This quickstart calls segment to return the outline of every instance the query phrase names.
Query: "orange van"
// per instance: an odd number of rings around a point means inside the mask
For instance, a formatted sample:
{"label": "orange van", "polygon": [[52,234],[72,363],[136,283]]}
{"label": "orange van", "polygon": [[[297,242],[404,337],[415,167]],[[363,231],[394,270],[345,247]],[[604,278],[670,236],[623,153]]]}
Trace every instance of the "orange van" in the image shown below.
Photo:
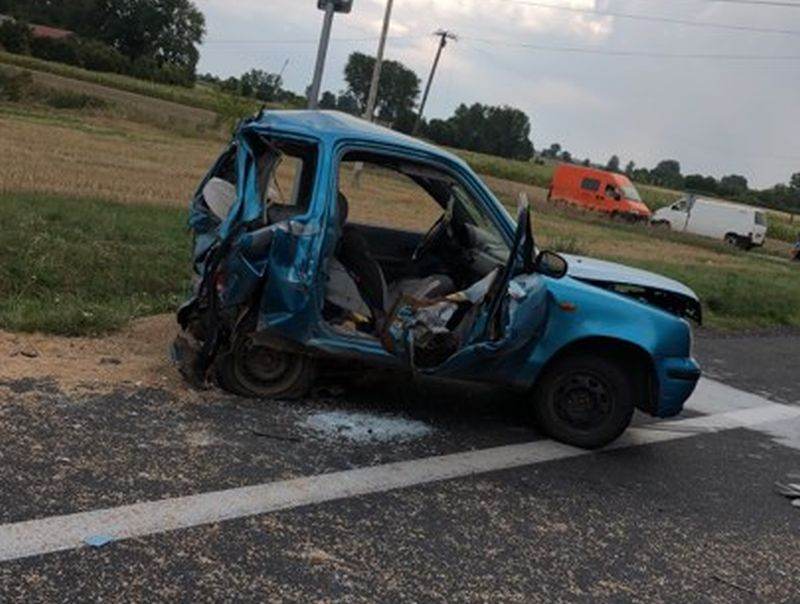
{"label": "orange van", "polygon": [[568,203],[586,209],[606,213],[612,216],[634,220],[649,220],[651,213],[649,209],[642,201],[632,182],[624,175],[582,166],[563,164],[556,168],[548,194],[548,201]]}

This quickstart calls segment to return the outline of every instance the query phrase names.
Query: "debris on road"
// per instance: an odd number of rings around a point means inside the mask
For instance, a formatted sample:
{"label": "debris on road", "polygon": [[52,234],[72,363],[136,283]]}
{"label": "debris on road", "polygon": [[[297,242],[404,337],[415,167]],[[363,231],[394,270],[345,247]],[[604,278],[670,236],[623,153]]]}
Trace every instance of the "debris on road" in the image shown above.
{"label": "debris on road", "polygon": [[301,439],[295,436],[289,435],[285,435],[277,434],[273,432],[266,431],[255,427],[252,431],[253,435],[260,437],[267,438],[274,440],[289,442],[301,442]]}
{"label": "debris on road", "polygon": [[113,541],[112,537],[105,535],[94,535],[85,539],[84,542],[89,546],[95,549],[101,548],[102,547]]}
{"label": "debris on road", "polygon": [[361,444],[388,442],[406,442],[422,438],[434,432],[433,428],[424,422],[408,419],[400,416],[359,412],[334,411],[317,413],[308,417],[302,424],[303,427],[310,429],[325,438],[337,440],[342,439]]}
{"label": "debris on road", "polygon": [[800,473],[792,473],[787,475],[787,481],[785,482],[775,481],[775,489],[777,493],[791,500],[792,506],[800,508]]}

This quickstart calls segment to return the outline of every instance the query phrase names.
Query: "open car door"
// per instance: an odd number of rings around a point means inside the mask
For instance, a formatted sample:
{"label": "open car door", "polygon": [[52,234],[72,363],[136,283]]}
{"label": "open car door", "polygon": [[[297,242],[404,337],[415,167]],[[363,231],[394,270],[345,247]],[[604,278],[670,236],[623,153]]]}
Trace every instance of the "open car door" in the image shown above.
{"label": "open car door", "polygon": [[535,272],[534,244],[529,207],[525,204],[520,208],[515,236],[507,264],[498,267],[468,289],[433,301],[419,301],[405,295],[396,303],[387,319],[382,338],[385,347],[404,361],[412,371],[440,377],[481,380],[504,379],[501,368],[516,365],[517,356],[525,356],[524,352],[537,341],[546,319],[547,290],[543,277]]}

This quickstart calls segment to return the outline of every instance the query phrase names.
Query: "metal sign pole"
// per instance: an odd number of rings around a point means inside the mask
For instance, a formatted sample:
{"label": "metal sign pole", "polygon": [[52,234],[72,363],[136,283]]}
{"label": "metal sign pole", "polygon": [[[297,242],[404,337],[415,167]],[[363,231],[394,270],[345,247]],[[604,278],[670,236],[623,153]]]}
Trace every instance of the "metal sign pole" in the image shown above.
{"label": "metal sign pole", "polygon": [[318,51],[313,81],[310,88],[308,98],[308,109],[317,109],[323,73],[330,37],[335,10],[335,1],[329,0],[325,6],[325,13]]}
{"label": "metal sign pole", "polygon": [[376,103],[386,41],[389,29],[393,4],[393,0],[388,0],[384,18],[382,32],[378,48],[375,65],[373,71],[370,89],[368,97],[366,112],[364,117],[369,121],[373,121],[374,112]]}

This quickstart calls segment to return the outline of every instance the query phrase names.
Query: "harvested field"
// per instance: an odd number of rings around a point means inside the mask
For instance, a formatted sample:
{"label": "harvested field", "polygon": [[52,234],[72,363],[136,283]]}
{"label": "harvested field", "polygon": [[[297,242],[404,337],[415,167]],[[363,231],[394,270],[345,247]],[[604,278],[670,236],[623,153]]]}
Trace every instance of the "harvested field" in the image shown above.
{"label": "harvested field", "polygon": [[15,105],[0,105],[0,162],[3,166],[0,176],[0,192],[20,192],[83,196],[123,202],[151,203],[184,206],[200,179],[224,145],[220,140],[178,136],[153,127],[104,115],[88,116],[40,109],[22,110]]}

